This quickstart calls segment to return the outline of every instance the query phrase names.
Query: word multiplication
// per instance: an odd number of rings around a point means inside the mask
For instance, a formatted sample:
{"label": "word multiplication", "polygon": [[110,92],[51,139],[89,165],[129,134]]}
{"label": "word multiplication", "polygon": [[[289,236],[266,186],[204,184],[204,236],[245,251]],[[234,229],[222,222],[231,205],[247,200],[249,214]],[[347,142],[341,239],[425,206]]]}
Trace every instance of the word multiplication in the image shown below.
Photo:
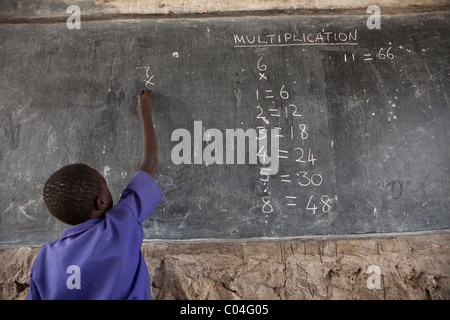
{"label": "word multiplication", "polygon": [[[254,71],[257,81],[253,99],[256,121],[256,128],[259,133],[259,139],[265,138],[268,129],[277,129],[279,141],[278,155],[270,155],[279,157],[279,170],[276,175],[271,174],[270,168],[260,168],[259,177],[263,192],[261,199],[261,210],[265,215],[276,211],[274,203],[281,204],[287,210],[292,210],[296,212],[313,214],[322,213],[326,214],[330,211],[337,197],[320,193],[319,188],[326,179],[323,172],[315,166],[319,162],[313,142],[314,131],[304,116],[309,110],[304,101],[298,101],[293,97],[294,83],[272,83],[270,64],[262,54],[255,59]],[[258,151],[258,157],[264,158],[268,156],[267,149],[261,148]]]}

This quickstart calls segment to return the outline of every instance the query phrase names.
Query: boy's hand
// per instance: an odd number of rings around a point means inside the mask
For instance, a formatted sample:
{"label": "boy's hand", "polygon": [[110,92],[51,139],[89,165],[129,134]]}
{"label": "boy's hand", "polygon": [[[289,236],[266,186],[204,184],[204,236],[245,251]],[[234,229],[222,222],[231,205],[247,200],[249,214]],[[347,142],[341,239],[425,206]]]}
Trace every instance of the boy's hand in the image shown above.
{"label": "boy's hand", "polygon": [[143,114],[152,113],[154,105],[154,98],[153,91],[148,89],[144,89],[146,90],[141,90],[138,96],[138,109],[141,114]]}

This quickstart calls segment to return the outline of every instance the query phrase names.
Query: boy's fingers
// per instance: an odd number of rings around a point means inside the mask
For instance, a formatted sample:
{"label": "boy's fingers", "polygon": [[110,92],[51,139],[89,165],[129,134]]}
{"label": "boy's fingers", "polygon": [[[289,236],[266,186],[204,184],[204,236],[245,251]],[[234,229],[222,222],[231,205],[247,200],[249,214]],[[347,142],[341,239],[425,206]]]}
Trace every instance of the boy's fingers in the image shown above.
{"label": "boy's fingers", "polygon": [[152,96],[153,95],[153,91],[148,89],[144,89],[146,90],[141,90],[139,94],[136,96],[150,95]]}

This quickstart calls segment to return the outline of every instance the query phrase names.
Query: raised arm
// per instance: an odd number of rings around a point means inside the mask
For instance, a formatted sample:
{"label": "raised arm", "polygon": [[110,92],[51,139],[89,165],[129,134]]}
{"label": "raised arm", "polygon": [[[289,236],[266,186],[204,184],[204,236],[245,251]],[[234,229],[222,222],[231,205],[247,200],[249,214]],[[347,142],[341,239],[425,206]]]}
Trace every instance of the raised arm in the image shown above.
{"label": "raised arm", "polygon": [[157,139],[153,123],[152,114],[154,103],[154,96],[152,90],[145,89],[140,92],[138,96],[138,108],[140,115],[142,123],[143,141],[143,159],[139,169],[148,173],[154,178],[156,172],[158,160],[158,146]]}

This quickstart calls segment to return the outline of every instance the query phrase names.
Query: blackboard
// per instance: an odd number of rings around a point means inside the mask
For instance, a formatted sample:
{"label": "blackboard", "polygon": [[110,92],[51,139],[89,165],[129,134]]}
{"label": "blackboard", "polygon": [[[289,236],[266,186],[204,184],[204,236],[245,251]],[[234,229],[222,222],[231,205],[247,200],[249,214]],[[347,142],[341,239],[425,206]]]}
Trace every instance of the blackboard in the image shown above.
{"label": "blackboard", "polygon": [[[155,91],[154,121],[160,148],[160,160],[156,178],[165,196],[155,212],[143,224],[145,239],[277,238],[316,235],[339,235],[449,229],[450,186],[449,33],[448,12],[412,15],[382,16],[381,29],[367,29],[367,16],[309,16],[227,17],[180,19],[161,19],[82,22],[81,29],[68,29],[65,23],[0,25],[0,64],[0,193],[1,244],[38,244],[57,239],[66,226],[49,215],[41,197],[43,184],[52,172],[68,163],[81,162],[89,164],[105,176],[116,202],[141,160],[141,130],[136,105],[138,91],[146,87]],[[261,162],[251,163],[253,156],[248,146],[240,160],[226,161],[226,153],[238,149],[225,141],[227,130],[252,129],[262,134],[277,129],[279,144],[279,166],[276,174],[268,175]],[[214,141],[204,141],[191,148],[190,163],[175,164],[173,153],[181,138],[175,139],[174,132],[188,132],[192,139],[200,137],[210,128],[217,138],[222,134],[222,163],[205,163],[201,153]],[[269,154],[270,140],[265,150],[258,149],[258,160]],[[209,155],[221,156],[218,149]]]}

